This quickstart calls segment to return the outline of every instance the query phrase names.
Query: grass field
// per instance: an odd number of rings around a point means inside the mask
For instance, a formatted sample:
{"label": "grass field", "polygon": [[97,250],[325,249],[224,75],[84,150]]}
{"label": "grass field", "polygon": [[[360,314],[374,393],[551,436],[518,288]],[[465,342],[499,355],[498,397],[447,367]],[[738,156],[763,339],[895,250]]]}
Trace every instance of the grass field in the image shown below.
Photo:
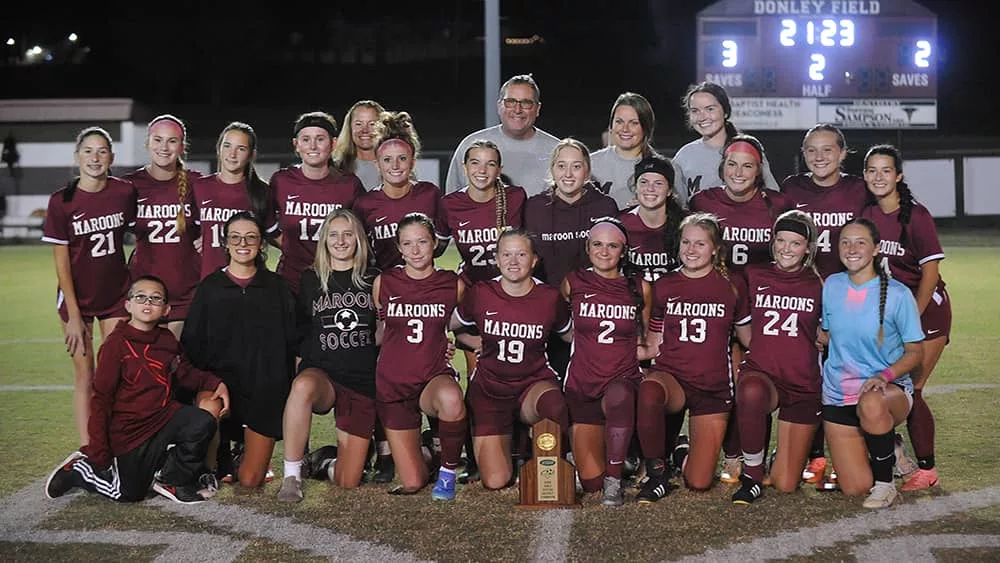
{"label": "grass field", "polygon": [[[851,560],[882,553],[885,557],[911,559],[917,553],[876,550],[901,538],[962,536],[964,542],[933,540],[925,551],[942,560],[1000,561],[1000,488],[993,487],[1000,431],[1000,378],[1000,294],[995,288],[1000,275],[1000,233],[943,234],[947,258],[941,266],[955,310],[952,339],[929,385],[927,399],[937,419],[937,462],[944,486],[933,491],[905,494],[894,518],[875,518],[856,500],[806,489],[786,496],[770,491],[751,507],[736,507],[728,501],[733,489],[720,484],[704,494],[679,491],[655,505],[604,509],[596,496],[584,497],[582,510],[534,512],[516,511],[517,493],[514,489],[491,493],[477,486],[462,487],[454,503],[434,503],[428,494],[395,498],[386,494],[387,487],[368,485],[354,491],[333,490],[326,482],[307,482],[305,502],[293,507],[276,503],[277,481],[257,497],[235,498],[227,486],[213,502],[190,508],[157,501],[126,507],[83,495],[64,502],[46,500],[40,487],[27,489],[77,446],[71,407],[72,372],[54,309],[55,283],[50,249],[36,245],[0,246],[0,453],[4,462],[0,478],[0,560],[152,560],[174,550],[174,558],[215,559],[249,561],[381,558],[459,561],[581,560],[660,560],[702,555],[704,559],[746,559]],[[313,427],[313,446],[332,442],[332,418],[318,416]],[[457,258],[451,250],[438,264],[452,268]],[[203,539],[224,552],[198,551]],[[280,474],[282,451],[279,443],[273,462]],[[841,530],[827,539],[823,530]]]}

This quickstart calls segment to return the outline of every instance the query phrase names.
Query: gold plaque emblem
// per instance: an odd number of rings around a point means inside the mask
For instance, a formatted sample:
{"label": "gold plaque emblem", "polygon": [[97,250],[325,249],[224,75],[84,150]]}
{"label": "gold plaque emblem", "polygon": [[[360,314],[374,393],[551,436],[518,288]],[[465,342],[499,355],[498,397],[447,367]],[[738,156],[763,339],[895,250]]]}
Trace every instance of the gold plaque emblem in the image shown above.
{"label": "gold plaque emblem", "polygon": [[544,433],[539,435],[536,441],[537,445],[541,450],[546,452],[550,451],[554,449],[556,445],[556,439],[554,435],[550,433]]}

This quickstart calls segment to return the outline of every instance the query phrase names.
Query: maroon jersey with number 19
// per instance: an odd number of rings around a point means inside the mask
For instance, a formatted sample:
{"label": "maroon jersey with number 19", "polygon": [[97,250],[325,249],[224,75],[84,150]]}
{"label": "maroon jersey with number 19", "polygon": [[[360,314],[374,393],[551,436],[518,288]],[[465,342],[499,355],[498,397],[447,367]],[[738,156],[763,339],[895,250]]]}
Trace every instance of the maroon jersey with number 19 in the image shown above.
{"label": "maroon jersey with number 19", "polygon": [[442,223],[440,216],[441,191],[437,186],[428,182],[417,182],[405,196],[395,199],[388,197],[380,187],[361,195],[354,204],[353,211],[363,223],[373,250],[377,267],[383,271],[404,263],[396,245],[396,233],[399,221],[407,214],[413,212],[422,212],[434,221],[437,238],[446,239],[438,225]]}
{"label": "maroon jersey with number 19", "polygon": [[857,176],[842,173],[836,185],[828,187],[818,186],[812,179],[811,172],[788,176],[782,183],[781,189],[795,204],[795,208],[810,215],[818,228],[816,267],[823,279],[831,274],[844,270],[839,258],[839,234],[844,224],[859,215],[866,202],[867,189],[864,180]]}
{"label": "maroon jersey with number 19", "polygon": [[482,348],[473,377],[478,381],[487,396],[497,399],[516,398],[526,382],[549,378],[556,383],[556,373],[548,364],[546,345],[551,332],[566,333],[572,326],[567,305],[557,289],[540,282],[525,296],[511,296],[504,291],[498,278],[478,283],[467,291],[458,309],[459,321],[468,326],[476,325],[482,335]]}
{"label": "maroon jersey with number 19", "polygon": [[729,245],[728,264],[737,268],[742,268],[749,264],[765,264],[770,262],[771,229],[778,216],[794,206],[791,200],[783,194],[765,189],[759,189],[751,200],[743,202],[736,202],[727,195],[724,186],[698,191],[688,203],[693,211],[714,213],[719,219],[723,238]]}
{"label": "maroon jersey with number 19", "polygon": [[[218,173],[198,179],[194,184],[194,202],[196,209],[196,217],[195,222],[199,225],[202,236],[201,272],[200,276],[202,280],[209,274],[224,267],[227,263],[227,256],[225,250],[224,229],[226,221],[238,212],[251,211],[251,203],[247,194],[245,180],[235,184],[227,184],[220,179]],[[270,211],[260,219],[268,233],[276,231],[277,226]]]}
{"label": "maroon jersey with number 19", "polygon": [[653,286],[654,297],[650,331],[663,333],[663,340],[653,364],[658,368],[693,388],[710,395],[731,390],[730,337],[734,324],[744,324],[749,321],[746,299],[745,286],[736,277],[731,281],[725,278],[714,268],[706,277],[690,278],[679,270],[662,277]]}
{"label": "maroon jersey with number 19", "polygon": [[[484,203],[476,202],[469,197],[469,188],[465,187],[458,191],[450,193],[441,200],[441,222],[435,225],[441,234],[453,237],[462,260],[459,270],[472,283],[491,279],[499,274],[494,257],[497,240],[499,236],[497,203],[495,199]],[[504,223],[505,227],[518,228],[522,223],[523,208],[526,198],[526,194],[523,188],[515,186],[505,186],[506,204]]]}
{"label": "maroon jersey with number 19", "polygon": [[129,277],[122,246],[125,232],[135,221],[135,191],[132,184],[110,176],[104,189],[95,193],[76,189],[70,202],[64,201],[65,188],[52,194],[49,199],[43,230],[42,242],[68,246],[73,285],[81,314],[90,317],[101,316],[121,306],[129,286]]}
{"label": "maroon jersey with number 19", "polygon": [[422,390],[422,385],[441,374],[456,375],[445,355],[448,344],[446,333],[453,311],[457,305],[458,277],[455,272],[437,269],[427,278],[418,280],[410,277],[403,266],[397,266],[381,273],[379,295],[380,316],[384,319],[385,330],[376,370],[377,400],[385,403],[415,398]]}

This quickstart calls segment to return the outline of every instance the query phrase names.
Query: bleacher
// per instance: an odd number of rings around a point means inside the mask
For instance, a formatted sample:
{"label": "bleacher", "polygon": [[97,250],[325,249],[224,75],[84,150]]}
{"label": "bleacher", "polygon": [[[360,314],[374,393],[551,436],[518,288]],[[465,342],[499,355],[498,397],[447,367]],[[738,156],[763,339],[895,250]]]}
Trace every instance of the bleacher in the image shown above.
{"label": "bleacher", "polygon": [[5,216],[0,219],[0,241],[7,242],[37,242],[41,236],[49,195],[10,195],[5,196],[7,210]]}

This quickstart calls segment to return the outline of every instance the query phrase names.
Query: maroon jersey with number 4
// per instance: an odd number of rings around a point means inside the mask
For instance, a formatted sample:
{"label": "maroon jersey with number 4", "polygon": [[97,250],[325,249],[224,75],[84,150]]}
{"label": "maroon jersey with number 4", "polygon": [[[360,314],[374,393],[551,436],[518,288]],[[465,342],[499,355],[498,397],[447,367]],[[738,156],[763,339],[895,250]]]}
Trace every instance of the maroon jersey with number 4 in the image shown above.
{"label": "maroon jersey with number 4", "polygon": [[857,176],[842,173],[836,185],[828,187],[818,186],[812,179],[811,172],[788,176],[782,183],[781,189],[795,204],[795,208],[810,215],[818,228],[816,268],[824,279],[831,274],[844,270],[839,258],[839,235],[843,225],[859,215],[865,204],[867,191],[864,180]]}
{"label": "maroon jersey with number 4", "polygon": [[[247,193],[245,180],[235,184],[228,184],[222,181],[217,173],[198,179],[194,184],[194,202],[196,210],[195,222],[199,225],[202,238],[201,271],[200,276],[203,279],[209,274],[226,266],[227,260],[225,249],[224,229],[226,221],[236,213],[253,210]],[[259,218],[267,232],[273,232],[278,228],[269,209],[266,216]]]}
{"label": "maroon jersey with number 4", "polygon": [[328,176],[318,180],[313,180],[306,177],[297,165],[274,172],[269,182],[275,214],[278,219],[278,226],[282,234],[281,257],[276,270],[286,281],[293,294],[298,293],[302,272],[314,262],[320,228],[326,216],[336,209],[352,207],[356,199],[365,192],[360,180],[354,174],[331,171]]}
{"label": "maroon jersey with number 4", "polygon": [[[192,188],[201,176],[197,171],[186,170],[188,189],[184,202],[180,202],[178,194],[178,177],[163,181],[155,179],[142,168],[125,177],[135,185],[137,192],[137,206],[135,232],[137,244],[128,264],[133,280],[143,275],[153,275],[163,280],[167,287],[171,306],[170,320],[183,320],[200,278],[200,257],[193,243],[199,236],[199,229],[195,221]],[[183,211],[185,225],[183,231],[178,224],[177,219],[179,211]]]}
{"label": "maroon jersey with number 4", "polygon": [[621,212],[617,217],[625,225],[630,244],[629,255],[632,262],[644,270],[646,280],[652,282],[668,272],[675,269],[679,264],[675,255],[670,254],[665,247],[664,232],[664,227],[650,228],[643,221],[639,215],[639,207],[630,210]]}
{"label": "maroon jersey with number 4", "polygon": [[727,260],[729,265],[741,268],[749,264],[765,264],[770,262],[771,229],[778,216],[795,205],[784,194],[760,188],[750,200],[743,202],[736,202],[727,195],[724,187],[716,187],[697,192],[688,203],[693,211],[714,213],[720,220],[724,239],[729,247]]}
{"label": "maroon jersey with number 4", "polygon": [[746,300],[745,285],[737,278],[728,281],[714,268],[706,277],[689,278],[680,270],[665,275],[655,283],[650,328],[651,332],[662,332],[663,340],[653,364],[657,369],[668,373],[692,388],[711,394],[731,390],[730,335],[735,324],[744,324],[749,321]]}
{"label": "maroon jersey with number 4", "polygon": [[135,222],[135,191],[131,183],[110,176],[104,189],[93,193],[75,189],[71,201],[64,201],[65,188],[52,194],[49,199],[41,240],[46,243],[68,246],[73,285],[81,314],[85,316],[99,316],[122,304],[130,283],[122,246],[125,233]]}
{"label": "maroon jersey with number 4", "polygon": [[[878,228],[881,240],[879,257],[884,268],[886,263],[892,276],[915,292],[919,286],[922,273],[922,265],[930,261],[943,260],[945,256],[939,240],[933,218],[927,208],[918,202],[914,202],[909,223],[905,229],[899,222],[899,209],[890,213],[884,213],[876,204],[864,208],[862,216],[871,219]],[[938,286],[943,289],[944,284],[939,275]]]}
{"label": "maroon jersey with number 4", "polygon": [[765,373],[778,382],[783,388],[796,395],[816,395],[822,391],[821,356],[814,343],[821,316],[822,281],[811,268],[792,272],[783,272],[773,265],[749,267],[745,270],[752,332],[751,348],[741,363],[741,371],[756,371]]}
{"label": "maroon jersey with number 4", "polygon": [[[570,303],[574,328],[572,352],[565,383],[566,390],[573,390],[589,398],[596,399],[602,397],[609,383],[620,378],[637,380],[641,378],[637,356],[638,328],[636,322],[637,306],[627,279],[623,276],[613,279],[603,278],[591,269],[581,270],[569,273],[566,278],[570,288]],[[641,291],[641,280],[635,280],[637,291]]]}
{"label": "maroon jersey with number 4", "polygon": [[418,397],[423,385],[439,374],[456,374],[445,356],[448,344],[447,329],[458,299],[458,277],[455,272],[437,269],[427,278],[418,280],[410,277],[402,265],[382,272],[380,279],[379,296],[380,317],[384,319],[384,334],[377,364],[376,375],[377,400],[385,402],[399,401]]}
{"label": "maroon jersey with number 4", "polygon": [[476,325],[482,335],[482,348],[473,377],[478,380],[486,396],[498,399],[509,399],[517,397],[524,383],[542,378],[549,378],[556,382],[556,372],[549,366],[546,351],[546,345],[551,332],[566,333],[572,327],[567,305],[557,289],[539,282],[524,296],[511,296],[504,291],[498,278],[476,284],[467,291],[458,309],[459,321],[468,326]]}
{"label": "maroon jersey with number 4", "polygon": [[[453,238],[462,260],[459,271],[473,283],[490,279],[500,274],[495,261],[496,242],[499,236],[497,203],[495,199],[484,203],[475,202],[469,195],[469,188],[465,187],[458,191],[450,193],[441,200],[441,221],[436,226],[442,234]],[[523,207],[527,197],[523,188],[515,186],[505,186],[506,206],[503,223],[508,228],[519,228],[522,223]]]}
{"label": "maroon jersey with number 4", "polygon": [[396,233],[399,221],[408,213],[419,212],[426,214],[434,223],[438,238],[446,238],[438,225],[442,223],[440,216],[441,192],[437,186],[429,182],[417,182],[405,196],[397,199],[390,198],[380,187],[364,194],[355,201],[353,211],[363,223],[373,250],[377,267],[383,271],[404,263],[396,245]]}

